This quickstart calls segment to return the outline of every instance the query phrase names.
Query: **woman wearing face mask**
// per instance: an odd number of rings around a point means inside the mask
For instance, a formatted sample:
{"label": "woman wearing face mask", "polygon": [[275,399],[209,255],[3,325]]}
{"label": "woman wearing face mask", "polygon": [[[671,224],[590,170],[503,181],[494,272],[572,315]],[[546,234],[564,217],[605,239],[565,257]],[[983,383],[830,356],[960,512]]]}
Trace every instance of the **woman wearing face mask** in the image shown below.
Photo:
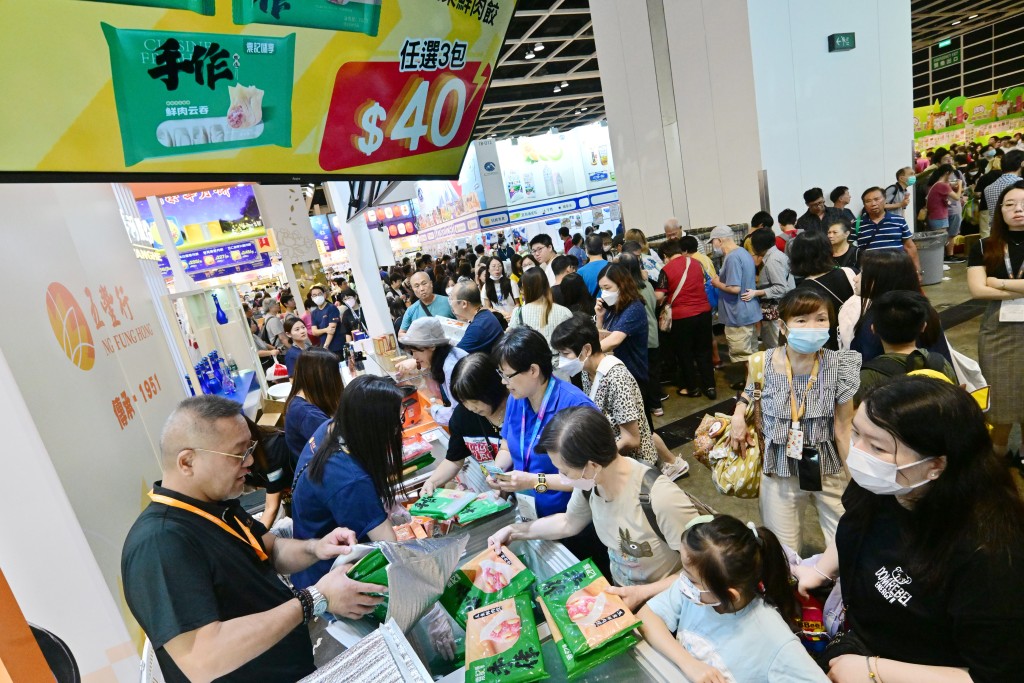
{"label": "woman wearing face mask", "polygon": [[[855,273],[848,268],[837,268],[833,259],[831,245],[827,236],[822,233],[805,233],[799,235],[790,242],[787,251],[790,258],[791,272],[797,281],[796,288],[801,289],[809,289],[825,295],[830,300],[833,311],[838,311],[848,299],[854,295],[853,285]],[[838,351],[838,323],[831,329],[825,348]]]}
{"label": "woman wearing face mask", "polygon": [[[678,666],[690,682],[723,683],[730,681],[775,681],[824,683],[828,680],[791,630],[799,622],[798,609],[789,580],[788,560],[776,536],[769,530],[727,515],[704,515],[688,524],[681,543],[682,572],[675,584],[649,601],[637,616],[642,620],[641,632],[651,646]],[[868,677],[853,679],[860,683]]]}
{"label": "woman wearing face mask", "polygon": [[[835,316],[830,302],[816,291],[798,288],[784,295],[779,304],[779,313],[786,344],[764,352],[761,403],[764,450],[759,502],[763,522],[783,543],[799,553],[803,508],[810,499],[815,501],[821,528],[827,542],[831,542],[843,509],[841,499],[848,480],[843,470],[849,438],[854,396],[859,386],[860,355],[849,351],[833,351],[823,348]],[[748,373],[747,386],[738,399],[731,426],[732,448],[741,453],[747,436],[745,411],[753,396],[755,379]]]}
{"label": "woman wearing face mask", "polygon": [[[561,481],[572,486],[572,495],[565,511],[533,521],[506,526],[490,537],[489,544],[496,546],[527,539],[570,540],[592,522],[601,542],[607,549],[613,582],[626,590],[611,589],[634,608],[671,585],[681,567],[679,553],[681,536],[686,524],[698,514],[686,493],[643,463],[619,454],[610,423],[602,414],[590,407],[579,406],[560,411],[545,428],[536,446],[536,452],[545,454],[558,471]],[[647,510],[640,504],[641,492],[648,493],[650,504]]]}
{"label": "woman wearing face mask", "polygon": [[509,316],[519,300],[519,289],[518,284],[505,275],[502,262],[493,258],[487,266],[487,278],[481,290],[484,306]]}
{"label": "woman wearing face mask", "polygon": [[1024,506],[1004,463],[994,454],[983,414],[971,396],[957,386],[931,378],[905,377],[870,391],[855,415],[847,464],[853,480],[843,498],[846,509],[835,538],[815,565],[793,567],[801,592],[828,585],[840,576],[846,623],[845,636],[818,657],[834,682],[863,682],[869,677],[889,683],[1018,682],[1024,667],[1024,650],[1015,644],[1018,634],[1024,633],[1024,572]]}
{"label": "woman wearing face mask", "polygon": [[[601,340],[601,349],[606,352],[613,352],[623,362],[640,387],[646,386],[649,376],[647,352],[648,324],[646,308],[635,279],[623,265],[611,264],[605,268],[599,279],[600,296],[595,305],[596,322]],[[643,391],[644,395],[644,408],[649,426],[653,429],[651,414],[655,407],[660,407],[660,401],[655,404]]]}

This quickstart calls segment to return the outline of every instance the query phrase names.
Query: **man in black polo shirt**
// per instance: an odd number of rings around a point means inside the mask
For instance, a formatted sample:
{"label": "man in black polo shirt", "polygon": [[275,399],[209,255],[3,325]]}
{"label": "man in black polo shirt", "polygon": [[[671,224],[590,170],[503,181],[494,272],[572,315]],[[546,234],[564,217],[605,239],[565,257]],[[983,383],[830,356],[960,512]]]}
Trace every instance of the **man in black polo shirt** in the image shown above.
{"label": "man in black polo shirt", "polygon": [[819,232],[823,234],[827,233],[828,227],[833,224],[842,214],[833,207],[826,207],[822,189],[815,187],[804,192],[803,197],[808,211],[797,220],[796,227],[798,232]]}
{"label": "man in black polo shirt", "polygon": [[160,437],[163,477],[150,494],[152,502],[138,517],[124,544],[121,568],[127,604],[152,643],[166,683],[189,681],[251,681],[291,683],[314,671],[312,647],[305,622],[327,611],[356,619],[368,613],[381,600],[366,594],[382,588],[349,580],[346,567],[328,573],[315,587],[295,594],[277,577],[347,553],[356,540],[353,531],[338,528],[323,539],[302,541],[277,538],[244,511],[237,500],[253,460],[251,434],[237,403],[218,396],[199,396],[184,400],[169,418]]}

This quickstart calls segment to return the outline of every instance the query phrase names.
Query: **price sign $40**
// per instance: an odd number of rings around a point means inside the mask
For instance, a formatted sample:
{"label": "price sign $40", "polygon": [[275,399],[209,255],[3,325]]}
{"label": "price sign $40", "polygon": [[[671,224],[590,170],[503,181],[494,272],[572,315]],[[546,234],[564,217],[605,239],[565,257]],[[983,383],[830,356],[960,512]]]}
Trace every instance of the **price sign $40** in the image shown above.
{"label": "price sign $40", "polygon": [[432,83],[415,76],[388,112],[378,101],[368,100],[356,115],[364,134],[354,140],[355,147],[365,155],[371,156],[382,146],[385,137],[400,144],[410,151],[416,151],[423,137],[436,148],[444,148],[453,140],[460,128],[465,111],[467,95],[465,83],[459,78],[448,75],[440,78]]}

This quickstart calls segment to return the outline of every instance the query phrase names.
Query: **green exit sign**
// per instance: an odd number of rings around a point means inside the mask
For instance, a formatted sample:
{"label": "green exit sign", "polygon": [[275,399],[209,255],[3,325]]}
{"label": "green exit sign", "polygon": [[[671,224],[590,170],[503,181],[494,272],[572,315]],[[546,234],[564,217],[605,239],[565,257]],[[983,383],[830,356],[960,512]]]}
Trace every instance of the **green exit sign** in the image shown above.
{"label": "green exit sign", "polygon": [[828,36],[828,48],[829,52],[845,51],[855,49],[855,33],[850,32],[848,33],[841,33],[833,34]]}
{"label": "green exit sign", "polygon": [[952,40],[950,39],[946,39],[941,41],[938,43],[938,48],[945,48],[950,46],[952,42]]}

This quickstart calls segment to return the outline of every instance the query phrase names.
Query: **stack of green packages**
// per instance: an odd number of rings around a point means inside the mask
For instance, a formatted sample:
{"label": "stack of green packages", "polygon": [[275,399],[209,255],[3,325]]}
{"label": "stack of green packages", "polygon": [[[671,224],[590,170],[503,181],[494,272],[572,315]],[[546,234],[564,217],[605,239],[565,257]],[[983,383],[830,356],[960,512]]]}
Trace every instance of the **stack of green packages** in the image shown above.
{"label": "stack of green packages", "polygon": [[472,503],[478,494],[471,491],[459,491],[450,489],[438,488],[431,495],[422,497],[411,507],[410,512],[411,516],[421,516],[443,521],[453,518]]}
{"label": "stack of green packages", "polygon": [[541,646],[530,599],[527,594],[519,594],[512,598],[475,610],[469,614],[466,629],[466,683],[528,683],[548,678],[541,651]]}
{"label": "stack of green packages", "polygon": [[440,600],[441,604],[461,626],[466,627],[468,614],[474,610],[515,596],[529,590],[537,578],[509,549],[503,546],[497,549],[490,546],[485,551],[465,564],[452,575]]}
{"label": "stack of green packages", "polygon": [[493,515],[510,508],[511,504],[508,500],[496,499],[489,496],[483,499],[477,498],[456,516],[456,521],[461,525],[465,525],[483,518]]}
{"label": "stack of green packages", "polygon": [[[356,564],[350,571],[348,575],[351,580],[379,585],[386,587],[388,586],[387,566],[390,564],[380,549],[376,548],[360,560]],[[383,597],[384,601],[375,607],[372,615],[383,623],[387,615],[389,601],[387,592],[372,595]]]}
{"label": "stack of green packages", "polygon": [[580,675],[626,650],[638,641],[632,631],[641,624],[619,597],[605,592],[610,585],[589,558],[560,573],[538,586],[538,599],[570,679]]}

